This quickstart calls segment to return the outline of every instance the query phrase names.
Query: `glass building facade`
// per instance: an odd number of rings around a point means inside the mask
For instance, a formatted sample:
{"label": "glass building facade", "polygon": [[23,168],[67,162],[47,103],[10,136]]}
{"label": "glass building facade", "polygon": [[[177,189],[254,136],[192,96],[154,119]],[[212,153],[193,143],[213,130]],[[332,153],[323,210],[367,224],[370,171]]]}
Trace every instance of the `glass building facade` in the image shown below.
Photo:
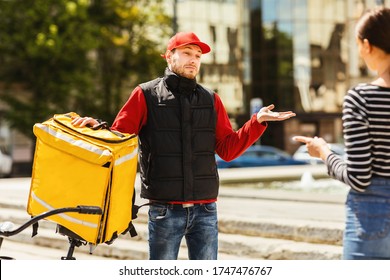
{"label": "glass building facade", "polygon": [[176,31],[193,31],[212,47],[212,53],[203,57],[202,71],[198,81],[216,90],[221,97],[234,123],[240,126],[247,120],[252,111],[251,100],[261,100],[263,105],[275,104],[277,110],[294,110],[298,116],[286,122],[271,123],[267,131],[261,139],[261,143],[279,147],[291,153],[295,151],[298,144],[291,141],[291,137],[298,134],[311,135],[320,135],[330,142],[342,142],[341,108],[344,96],[349,87],[359,82],[370,81],[374,73],[370,73],[359,58],[355,41],[354,28],[356,21],[365,10],[381,6],[390,6],[390,0],[210,0],[176,0],[172,2],[176,27]]}

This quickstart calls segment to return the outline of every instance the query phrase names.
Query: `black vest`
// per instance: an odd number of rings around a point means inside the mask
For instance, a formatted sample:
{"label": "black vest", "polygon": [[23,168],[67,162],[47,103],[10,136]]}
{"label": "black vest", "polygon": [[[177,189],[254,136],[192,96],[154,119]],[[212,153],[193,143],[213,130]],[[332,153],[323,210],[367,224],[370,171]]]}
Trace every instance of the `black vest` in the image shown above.
{"label": "black vest", "polygon": [[219,182],[215,156],[215,138],[216,116],[214,108],[214,93],[197,84],[195,80],[188,79],[178,76],[167,69],[163,78],[159,78],[140,85],[144,93],[148,112],[146,124],[139,133],[140,155],[141,193],[141,197],[153,200],[168,201],[183,201],[213,199],[217,198]]}

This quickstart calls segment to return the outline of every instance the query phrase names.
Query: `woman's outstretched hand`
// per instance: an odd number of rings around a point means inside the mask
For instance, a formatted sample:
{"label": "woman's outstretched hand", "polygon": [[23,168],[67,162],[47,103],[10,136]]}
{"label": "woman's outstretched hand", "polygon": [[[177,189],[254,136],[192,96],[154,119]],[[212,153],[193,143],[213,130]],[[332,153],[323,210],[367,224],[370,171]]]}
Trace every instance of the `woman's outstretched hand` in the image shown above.
{"label": "woman's outstretched hand", "polygon": [[291,139],[306,144],[307,150],[308,148],[308,152],[312,157],[316,157],[321,159],[325,161],[328,155],[332,152],[329,147],[328,143],[322,138],[316,137],[296,136]]}

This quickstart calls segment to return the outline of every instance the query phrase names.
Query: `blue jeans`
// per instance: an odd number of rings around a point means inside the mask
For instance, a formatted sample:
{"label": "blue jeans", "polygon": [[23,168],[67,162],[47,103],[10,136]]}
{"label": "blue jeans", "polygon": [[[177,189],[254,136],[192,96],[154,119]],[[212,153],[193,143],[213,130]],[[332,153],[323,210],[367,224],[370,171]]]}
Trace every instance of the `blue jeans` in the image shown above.
{"label": "blue jeans", "polygon": [[188,258],[191,260],[213,260],[217,259],[218,245],[218,230],[217,211],[216,202],[204,204],[196,204],[191,207],[185,208],[181,205],[163,204],[154,204],[149,207],[149,220],[148,224],[149,230],[149,251],[151,260],[176,260],[178,256],[181,241],[185,236],[188,250]]}
{"label": "blue jeans", "polygon": [[343,259],[351,260],[353,259],[368,260],[390,259],[390,179],[378,178],[373,178],[366,192],[362,193],[352,190],[349,191],[346,204],[346,225],[344,233],[343,248]]}

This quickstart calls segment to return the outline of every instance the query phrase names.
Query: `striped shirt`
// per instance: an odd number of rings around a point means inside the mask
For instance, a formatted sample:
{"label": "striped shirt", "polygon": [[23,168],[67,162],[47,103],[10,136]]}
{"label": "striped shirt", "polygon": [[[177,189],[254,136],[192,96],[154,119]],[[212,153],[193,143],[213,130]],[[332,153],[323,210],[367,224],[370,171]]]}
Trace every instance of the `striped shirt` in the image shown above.
{"label": "striped shirt", "polygon": [[371,177],[376,176],[390,178],[390,88],[386,88],[370,84],[360,84],[349,90],[344,99],[343,108],[343,131],[347,157],[346,161],[342,161],[336,154],[330,154],[325,161],[328,169],[328,175],[345,183],[355,190],[362,192],[370,185]]}

